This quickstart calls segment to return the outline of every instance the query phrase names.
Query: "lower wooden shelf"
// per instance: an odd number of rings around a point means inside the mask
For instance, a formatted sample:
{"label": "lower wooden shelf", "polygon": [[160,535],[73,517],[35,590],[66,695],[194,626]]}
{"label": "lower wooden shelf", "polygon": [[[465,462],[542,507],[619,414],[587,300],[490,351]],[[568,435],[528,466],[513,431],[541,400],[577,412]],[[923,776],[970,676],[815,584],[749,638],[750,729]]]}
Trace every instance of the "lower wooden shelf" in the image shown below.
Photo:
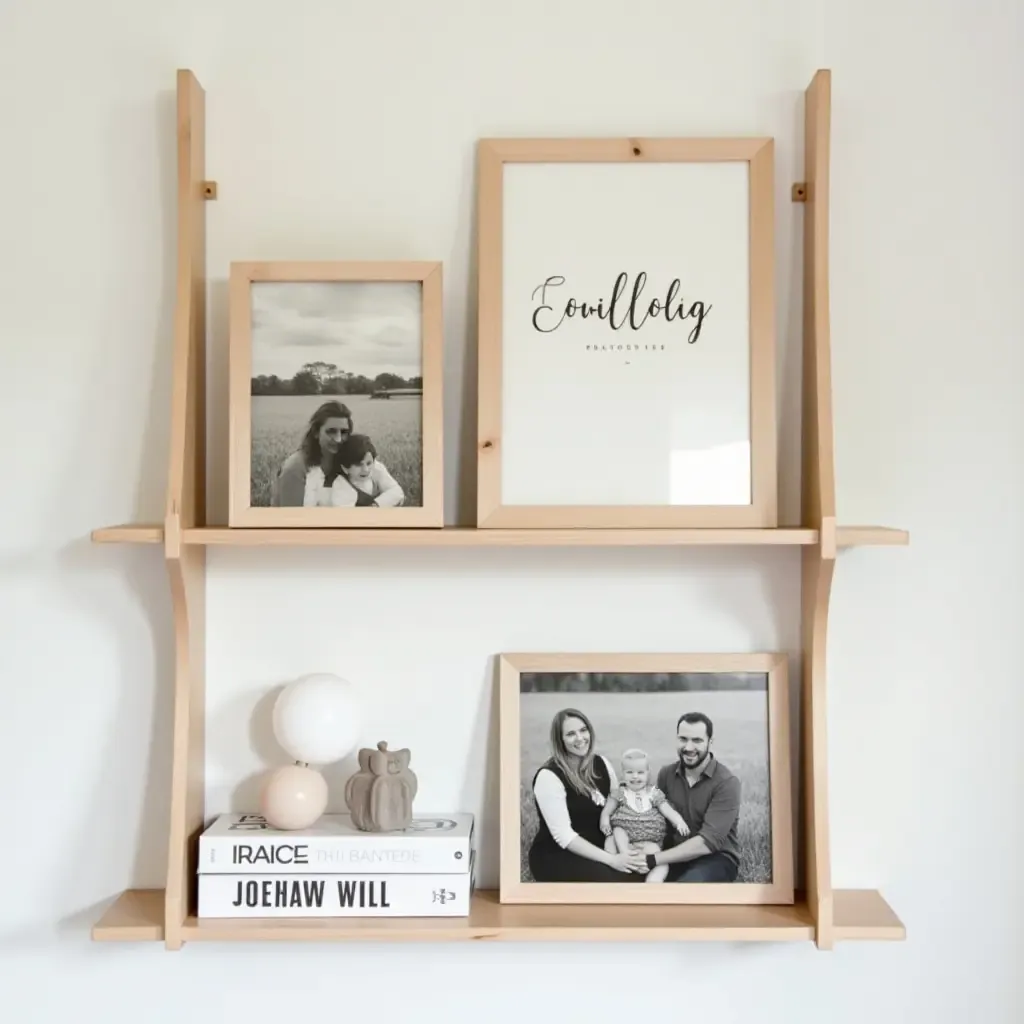
{"label": "lower wooden shelf", "polygon": [[[211,919],[186,918],[184,933],[185,941],[329,941],[333,940],[436,941],[492,940],[511,941],[813,941],[814,929],[806,904],[800,901],[792,906],[617,906],[502,905],[496,891],[486,890],[474,894],[469,918],[391,918]],[[901,941],[906,937],[904,926],[880,894],[873,890],[838,890],[834,892],[835,940]],[[126,891],[111,905],[91,931],[95,941],[162,941],[164,936],[164,891],[159,889]]]}
{"label": "lower wooden shelf", "polygon": [[91,930],[91,936],[94,941],[162,941],[164,937],[164,889],[132,889],[124,891],[104,913]]}

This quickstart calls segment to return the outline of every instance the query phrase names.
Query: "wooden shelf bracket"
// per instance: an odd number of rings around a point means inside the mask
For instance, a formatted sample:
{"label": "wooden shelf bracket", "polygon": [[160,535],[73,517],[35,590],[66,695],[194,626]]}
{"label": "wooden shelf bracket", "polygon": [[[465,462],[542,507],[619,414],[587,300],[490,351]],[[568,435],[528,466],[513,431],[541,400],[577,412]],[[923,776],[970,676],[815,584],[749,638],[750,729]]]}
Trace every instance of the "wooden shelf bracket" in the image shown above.
{"label": "wooden shelf bracket", "polygon": [[205,525],[206,306],[205,155],[205,93],[192,72],[180,69],[177,75],[177,276],[168,485],[163,530],[164,552],[171,590],[175,649],[173,741],[167,882],[164,897],[164,941],[168,950],[182,947],[185,918],[195,909],[190,905],[196,861],[191,842],[204,823],[205,577],[206,548],[183,543],[183,531]]}
{"label": "wooden shelf bracket", "polygon": [[834,905],[831,879],[827,789],[826,642],[829,602],[837,552],[830,358],[828,232],[829,225],[830,71],[818,70],[805,94],[805,201],[803,233],[803,409],[802,521],[818,530],[818,544],[802,549],[801,632],[802,664],[801,694],[804,854],[805,885],[818,948],[831,949],[834,941]]}

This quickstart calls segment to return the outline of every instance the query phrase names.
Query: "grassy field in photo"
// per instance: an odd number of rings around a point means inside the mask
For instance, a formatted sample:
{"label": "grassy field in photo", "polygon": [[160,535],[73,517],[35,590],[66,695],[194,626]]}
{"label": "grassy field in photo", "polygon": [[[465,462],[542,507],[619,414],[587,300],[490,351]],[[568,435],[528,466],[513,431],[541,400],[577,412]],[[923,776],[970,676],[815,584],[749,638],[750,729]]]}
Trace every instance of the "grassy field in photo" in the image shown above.
{"label": "grassy field in photo", "polygon": [[762,691],[627,693],[527,693],[521,695],[521,739],[520,818],[521,880],[532,881],[526,855],[537,828],[538,817],[531,787],[534,773],[550,755],[549,736],[551,719],[560,708],[575,707],[590,718],[596,734],[596,752],[608,758],[621,779],[620,754],[630,747],[639,747],[649,753],[652,784],[662,766],[676,761],[675,728],[679,716],[686,711],[703,711],[714,723],[713,749],[717,758],[740,778],[742,790],[739,829],[741,860],[738,882],[763,883],[771,882],[771,827],[766,693]]}
{"label": "grassy field in photo", "polygon": [[422,506],[422,401],[419,396],[372,400],[366,395],[324,396],[258,395],[252,397],[251,505],[269,507],[271,494],[271,481],[284,459],[299,446],[311,415],[323,403],[330,400],[340,401],[352,411],[355,432],[368,435],[376,448],[379,458],[405,492],[405,506]]}

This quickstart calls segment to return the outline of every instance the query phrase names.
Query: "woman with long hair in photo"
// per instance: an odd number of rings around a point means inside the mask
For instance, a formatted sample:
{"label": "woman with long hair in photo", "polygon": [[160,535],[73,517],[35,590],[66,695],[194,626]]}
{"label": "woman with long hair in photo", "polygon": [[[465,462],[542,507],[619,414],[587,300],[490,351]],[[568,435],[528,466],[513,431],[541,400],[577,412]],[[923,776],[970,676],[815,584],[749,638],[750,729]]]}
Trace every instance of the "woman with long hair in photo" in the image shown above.
{"label": "woman with long hair in photo", "polygon": [[304,503],[307,473],[314,468],[321,469],[325,476],[335,477],[334,460],[341,445],[353,432],[353,420],[350,408],[338,401],[329,401],[320,405],[309,419],[305,433],[298,448],[285,459],[272,483],[271,505],[279,507],[301,507]]}
{"label": "woman with long hair in photo", "polygon": [[596,754],[594,730],[588,718],[577,709],[567,708],[556,712],[550,727],[551,756],[534,774],[532,788],[540,825],[530,847],[528,857],[531,874],[536,882],[609,882],[642,881],[647,868],[645,855],[640,851],[608,852],[604,849],[605,837],[601,829],[601,813],[609,794],[617,785],[614,769],[605,756]]}
{"label": "woman with long hair in photo", "polygon": [[[356,504],[354,489],[343,479],[343,494],[354,491],[351,500],[337,500],[334,484],[341,472],[337,456],[343,445],[353,434],[353,416],[348,406],[335,400],[322,403],[311,416],[299,447],[285,459],[272,483],[271,506],[279,507],[326,506]],[[362,486],[374,496],[389,495],[388,501],[377,501],[376,504],[401,504],[404,497],[402,490],[379,459],[374,458],[365,475],[369,478]]]}

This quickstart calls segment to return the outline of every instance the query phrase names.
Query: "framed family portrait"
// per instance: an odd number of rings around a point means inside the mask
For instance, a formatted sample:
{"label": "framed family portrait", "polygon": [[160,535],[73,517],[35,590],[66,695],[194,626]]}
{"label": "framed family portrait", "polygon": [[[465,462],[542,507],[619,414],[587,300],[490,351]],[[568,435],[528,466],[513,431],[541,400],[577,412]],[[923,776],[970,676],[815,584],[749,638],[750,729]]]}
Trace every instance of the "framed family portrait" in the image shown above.
{"label": "framed family portrait", "polygon": [[777,525],[773,139],[735,138],[482,139],[478,144],[479,300],[478,527],[574,528],[773,527]]}
{"label": "framed family portrait", "polygon": [[712,904],[791,904],[795,901],[787,661],[785,654],[505,654],[500,657],[500,900],[505,903]]}
{"label": "framed family portrait", "polygon": [[230,449],[229,524],[234,527],[443,527],[442,272],[439,262],[373,262],[236,262],[230,266],[229,417]]}

